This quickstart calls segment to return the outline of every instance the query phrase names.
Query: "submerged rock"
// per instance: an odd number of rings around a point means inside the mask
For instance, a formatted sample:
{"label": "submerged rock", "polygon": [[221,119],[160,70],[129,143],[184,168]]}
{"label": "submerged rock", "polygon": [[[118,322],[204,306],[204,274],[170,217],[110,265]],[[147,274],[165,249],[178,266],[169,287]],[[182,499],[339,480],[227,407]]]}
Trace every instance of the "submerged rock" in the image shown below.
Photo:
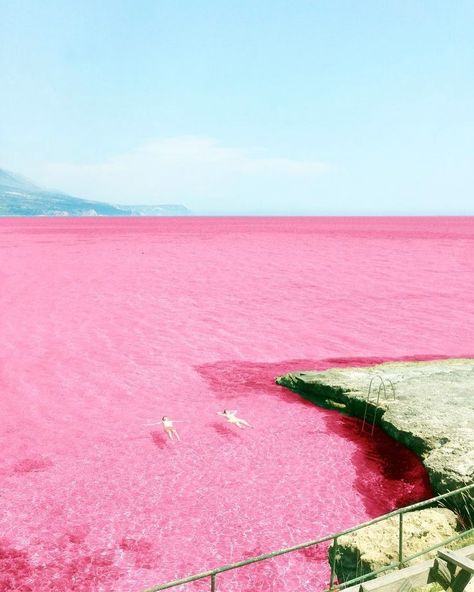
{"label": "submerged rock", "polygon": [[[339,581],[345,581],[364,575],[388,565],[398,562],[398,544],[399,522],[398,515],[339,538],[337,548],[330,547],[329,556],[332,563],[335,554],[335,570]],[[442,542],[456,534],[457,520],[456,515],[448,509],[440,508],[432,508],[407,513],[403,517],[403,557],[409,557],[425,549]],[[421,556],[412,562],[405,562],[409,565],[417,561],[422,561],[436,556],[436,550]]]}

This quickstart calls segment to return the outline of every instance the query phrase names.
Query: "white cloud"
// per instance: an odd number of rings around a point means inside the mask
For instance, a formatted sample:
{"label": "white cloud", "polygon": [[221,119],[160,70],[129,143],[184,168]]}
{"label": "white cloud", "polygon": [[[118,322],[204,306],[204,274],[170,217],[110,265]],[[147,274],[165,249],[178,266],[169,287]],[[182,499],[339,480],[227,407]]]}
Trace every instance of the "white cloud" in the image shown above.
{"label": "white cloud", "polygon": [[308,207],[314,199],[317,178],[330,167],[320,161],[266,157],[261,150],[251,149],[246,150],[222,146],[215,139],[192,136],[181,136],[158,139],[149,142],[127,153],[114,156],[102,163],[90,164],[49,163],[41,166],[34,174],[37,181],[48,187],[55,187],[78,196],[118,203],[138,204],[181,203],[197,212],[210,211],[222,212],[239,210],[245,212],[260,210],[269,212],[283,209],[289,212],[300,197],[302,207]]}

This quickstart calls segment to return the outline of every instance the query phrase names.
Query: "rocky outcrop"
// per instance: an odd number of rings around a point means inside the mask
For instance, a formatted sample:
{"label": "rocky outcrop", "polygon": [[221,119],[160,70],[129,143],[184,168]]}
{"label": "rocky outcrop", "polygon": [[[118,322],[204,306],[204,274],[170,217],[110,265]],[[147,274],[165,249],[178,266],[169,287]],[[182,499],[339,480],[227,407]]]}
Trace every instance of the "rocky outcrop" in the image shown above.
{"label": "rocky outcrop", "polygon": [[[399,520],[396,516],[339,538],[337,548],[330,547],[329,556],[331,563],[335,558],[335,570],[339,581],[347,581],[398,562],[398,540]],[[457,524],[456,515],[448,509],[438,508],[432,508],[408,513],[403,516],[403,557],[409,557],[446,540],[456,534]],[[436,556],[436,550],[421,556],[414,561],[423,561]],[[413,561],[405,564],[410,565]]]}
{"label": "rocky outcrop", "polygon": [[[366,410],[369,430],[373,421],[395,439],[420,455],[429,475],[433,490],[439,494],[474,483],[474,359],[449,359],[424,362],[391,362],[369,367],[355,367],[331,369],[323,372],[310,371],[289,373],[276,379],[277,383],[295,391],[319,405],[336,409],[363,419]],[[467,518],[474,518],[474,505],[472,497],[456,500]],[[369,383],[373,377],[370,401],[367,405]],[[385,386],[380,386],[380,398],[378,407],[376,401],[381,381],[382,376]]]}

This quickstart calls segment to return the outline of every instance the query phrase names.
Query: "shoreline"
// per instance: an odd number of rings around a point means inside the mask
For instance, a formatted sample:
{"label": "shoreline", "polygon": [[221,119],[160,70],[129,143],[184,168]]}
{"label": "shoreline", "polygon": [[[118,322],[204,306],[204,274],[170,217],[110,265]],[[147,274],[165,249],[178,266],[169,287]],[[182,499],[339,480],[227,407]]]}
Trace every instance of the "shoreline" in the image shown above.
{"label": "shoreline", "polygon": [[[395,440],[405,445],[419,456],[427,472],[435,496],[474,483],[474,358],[449,358],[444,360],[387,362],[372,366],[335,368],[324,371],[295,371],[276,378],[276,383],[297,393],[319,406],[332,409],[362,419],[367,409],[367,421],[366,430],[370,432],[372,421]],[[367,403],[368,390],[371,378],[382,376],[387,386],[385,399],[382,388],[378,408],[376,402],[380,379],[375,379],[372,384],[371,401]],[[472,520],[474,513],[474,500],[463,500],[457,502]],[[390,383],[394,383],[395,395],[393,400]]]}

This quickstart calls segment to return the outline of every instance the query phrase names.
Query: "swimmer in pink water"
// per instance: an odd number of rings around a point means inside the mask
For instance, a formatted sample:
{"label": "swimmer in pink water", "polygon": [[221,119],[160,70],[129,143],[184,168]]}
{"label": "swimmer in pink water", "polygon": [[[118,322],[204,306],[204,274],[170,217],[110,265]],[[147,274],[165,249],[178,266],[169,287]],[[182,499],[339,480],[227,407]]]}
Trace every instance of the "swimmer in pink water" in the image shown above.
{"label": "swimmer in pink water", "polygon": [[155,425],[162,424],[164,429],[170,440],[173,440],[173,435],[179,442],[180,438],[178,432],[174,426],[174,422],[168,416],[163,416],[161,422],[149,423],[144,425],[150,426]]}
{"label": "swimmer in pink water", "polygon": [[237,410],[226,410],[225,408],[223,412],[217,412],[217,414],[222,416],[226,418],[228,422],[240,428],[249,427],[253,427],[247,421],[236,416]]}
{"label": "swimmer in pink water", "polygon": [[173,440],[173,434],[179,442],[180,438],[179,435],[173,424],[173,421],[169,418],[167,416],[163,416],[162,418],[162,422],[161,422],[165,431],[170,439],[171,440]]}

